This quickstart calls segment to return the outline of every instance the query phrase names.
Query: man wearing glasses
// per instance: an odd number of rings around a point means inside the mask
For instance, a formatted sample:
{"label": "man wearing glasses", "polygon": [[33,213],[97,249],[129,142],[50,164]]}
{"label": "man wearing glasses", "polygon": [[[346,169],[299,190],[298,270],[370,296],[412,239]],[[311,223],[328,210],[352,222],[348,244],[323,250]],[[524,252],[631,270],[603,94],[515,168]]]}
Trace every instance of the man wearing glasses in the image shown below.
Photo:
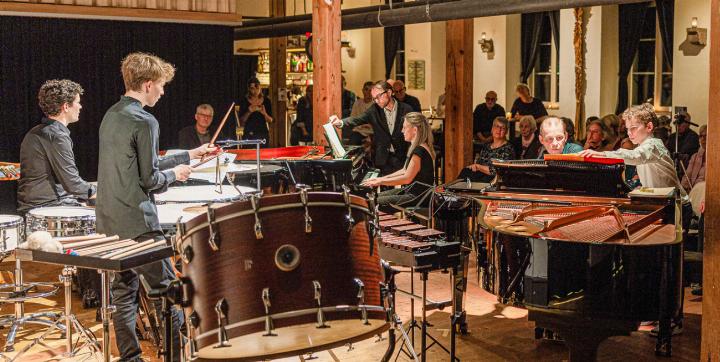
{"label": "man wearing glasses", "polygon": [[196,148],[204,144],[209,144],[214,132],[210,127],[213,120],[214,110],[212,106],[208,104],[201,104],[196,107],[195,120],[195,124],[181,129],[178,134],[178,148],[187,150]]}
{"label": "man wearing glasses", "polygon": [[497,94],[493,91],[487,91],[485,98],[485,102],[477,105],[473,113],[473,133],[475,139],[481,142],[485,142],[492,141],[491,129],[495,118],[500,117],[505,117],[505,110],[501,105],[497,104]]}
{"label": "man wearing glasses", "polygon": [[409,145],[404,139],[402,131],[403,117],[412,110],[408,105],[397,101],[392,95],[392,86],[386,81],[377,81],[370,92],[374,103],[363,113],[357,116],[341,119],[334,115],[330,116],[330,122],[336,127],[348,126],[353,127],[368,123],[373,127],[374,137],[373,141],[374,147],[374,166],[381,170],[382,176],[392,173],[403,167]]}
{"label": "man wearing glasses", "polygon": [[422,112],[421,106],[418,98],[415,97],[406,93],[406,86],[402,80],[396,80],[392,82],[393,91],[394,95],[397,100],[410,106],[413,112]]}

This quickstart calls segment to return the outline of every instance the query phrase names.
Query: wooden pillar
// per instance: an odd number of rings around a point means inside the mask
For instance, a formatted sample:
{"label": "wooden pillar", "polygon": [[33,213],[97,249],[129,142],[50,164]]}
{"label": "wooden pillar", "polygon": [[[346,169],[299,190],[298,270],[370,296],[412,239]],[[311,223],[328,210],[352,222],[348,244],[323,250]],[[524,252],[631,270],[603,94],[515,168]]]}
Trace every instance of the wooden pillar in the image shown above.
{"label": "wooden pillar", "polygon": [[[341,21],[340,13],[341,0],[313,0],[312,25],[312,49],[314,66],[313,77],[313,137],[316,144],[326,145],[322,124],[326,124],[331,115],[341,116]],[[326,2],[330,2],[329,6]]]}
{"label": "wooden pillar", "polygon": [[473,19],[447,20],[446,35],[446,86],[444,131],[445,143],[444,155],[445,159],[445,182],[453,180],[459,173],[461,169],[471,163],[473,155],[472,139],[473,83]]}
{"label": "wooden pillar", "polygon": [[711,0],[711,20],[709,38],[710,42],[709,69],[709,93],[708,130],[706,170],[706,186],[705,239],[703,255],[703,290],[701,344],[700,361],[720,361],[720,194],[720,159],[716,156],[720,150],[720,103],[713,101],[720,92],[720,0]]}
{"label": "wooden pillar", "polygon": [[[286,89],[286,59],[287,37],[283,36],[281,37],[270,38],[270,87],[269,92],[272,111],[273,123],[269,124],[270,132],[270,143],[271,147],[281,147],[286,146],[286,133],[289,127],[286,123],[287,107],[286,96],[281,101],[280,94],[287,94]],[[270,13],[271,17],[282,17],[286,16],[286,0],[270,0]]]}

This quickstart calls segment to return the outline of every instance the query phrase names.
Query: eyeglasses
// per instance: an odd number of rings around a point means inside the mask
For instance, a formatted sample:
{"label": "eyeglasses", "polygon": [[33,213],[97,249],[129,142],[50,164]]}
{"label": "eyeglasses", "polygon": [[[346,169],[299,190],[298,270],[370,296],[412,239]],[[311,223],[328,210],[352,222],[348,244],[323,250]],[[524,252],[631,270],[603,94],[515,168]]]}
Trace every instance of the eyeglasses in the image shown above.
{"label": "eyeglasses", "polygon": [[379,94],[375,97],[374,96],[373,101],[377,102],[381,97],[389,92],[390,91],[385,91]]}
{"label": "eyeglasses", "polygon": [[484,98],[487,100],[485,101],[495,101],[498,99],[496,98],[488,97]]}
{"label": "eyeglasses", "polygon": [[208,118],[212,118],[213,116],[213,114],[208,114],[196,113],[196,115],[201,116]]}
{"label": "eyeglasses", "polygon": [[493,128],[496,128],[500,130],[507,130],[508,128],[508,127],[501,125],[494,125]]}

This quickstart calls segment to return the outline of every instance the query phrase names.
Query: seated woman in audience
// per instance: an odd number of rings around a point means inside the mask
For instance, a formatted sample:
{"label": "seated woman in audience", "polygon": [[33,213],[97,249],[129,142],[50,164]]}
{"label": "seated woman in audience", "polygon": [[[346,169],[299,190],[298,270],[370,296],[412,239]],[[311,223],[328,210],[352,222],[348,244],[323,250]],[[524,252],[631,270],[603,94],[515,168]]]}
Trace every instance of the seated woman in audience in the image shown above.
{"label": "seated woman in audience", "polygon": [[400,205],[411,201],[424,193],[434,185],[435,155],[433,147],[433,135],[427,119],[420,112],[410,112],[405,115],[402,131],[406,141],[411,143],[407,153],[407,157],[404,167],[397,171],[388,175],[363,181],[362,185],[370,187],[408,185],[403,188],[396,188],[379,193],[377,201],[382,211],[394,211],[389,205]]}
{"label": "seated woman in audience", "polygon": [[495,177],[495,172],[491,165],[491,160],[495,159],[506,160],[510,160],[515,158],[515,153],[512,145],[507,140],[508,127],[509,121],[503,117],[498,117],[493,121],[493,125],[491,130],[492,142],[482,144],[479,154],[474,163],[464,168],[460,173],[457,178],[462,180],[468,179],[473,182],[489,182]]}
{"label": "seated woman in audience", "polygon": [[617,115],[613,114],[604,115],[600,120],[604,125],[607,131],[607,140],[609,145],[611,145],[611,150],[616,150],[621,148],[622,144],[623,138],[621,138],[619,132],[621,123],[620,119]]}
{"label": "seated woman in audience", "polygon": [[705,178],[706,151],[707,125],[702,125],[699,130],[699,139],[700,147],[697,153],[691,156],[688,167],[685,174],[682,179],[681,183],[684,189],[690,191],[698,182],[704,182]]}
{"label": "seated woman in audience", "polygon": [[519,120],[520,116],[529,115],[533,116],[536,119],[548,115],[543,103],[543,101],[530,95],[530,89],[527,84],[521,83],[516,86],[516,92],[518,96],[511,106],[511,115],[515,120]]}
{"label": "seated woman in audience", "polygon": [[613,151],[613,146],[608,140],[608,136],[609,132],[605,125],[599,120],[591,121],[587,129],[586,141],[583,148],[601,152],[604,151]]}
{"label": "seated woman in audience", "polygon": [[518,159],[537,159],[541,146],[537,132],[537,127],[535,119],[531,116],[522,116],[519,121],[520,136],[512,140],[515,154]]}

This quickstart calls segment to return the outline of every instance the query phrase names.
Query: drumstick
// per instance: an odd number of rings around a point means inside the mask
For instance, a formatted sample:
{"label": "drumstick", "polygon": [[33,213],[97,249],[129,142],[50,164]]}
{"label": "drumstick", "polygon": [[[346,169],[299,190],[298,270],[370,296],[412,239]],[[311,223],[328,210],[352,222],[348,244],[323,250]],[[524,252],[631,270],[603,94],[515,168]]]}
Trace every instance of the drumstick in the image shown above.
{"label": "drumstick", "polygon": [[144,246],[150,244],[154,242],[154,239],[150,239],[143,241],[127,247],[121,248],[117,250],[103,256],[103,258],[111,258],[115,256],[116,255],[120,255],[130,250]]}
{"label": "drumstick", "polygon": [[231,112],[234,108],[235,104],[235,102],[233,102],[215,132],[215,133],[210,141],[211,146],[215,141],[223,127]]}
{"label": "drumstick", "polygon": [[162,240],[159,240],[159,241],[128,250],[123,253],[110,257],[110,259],[118,259],[133,255],[141,252],[147,250],[161,246],[165,246],[167,245],[166,241]]}
{"label": "drumstick", "polygon": [[201,160],[196,164],[190,167],[194,168],[198,168],[197,167],[206,163],[218,157],[223,153],[221,152],[220,152],[216,154],[205,159],[204,155]]}
{"label": "drumstick", "polygon": [[63,244],[63,248],[65,249],[85,247],[99,244],[112,241],[119,240],[119,236],[115,235],[114,236],[102,238],[95,239],[84,241],[68,243]]}
{"label": "drumstick", "polygon": [[90,234],[92,235],[78,236],[62,237],[58,237],[54,238],[55,240],[59,242],[64,243],[72,241],[79,241],[92,240],[106,237],[106,235],[104,234]]}

